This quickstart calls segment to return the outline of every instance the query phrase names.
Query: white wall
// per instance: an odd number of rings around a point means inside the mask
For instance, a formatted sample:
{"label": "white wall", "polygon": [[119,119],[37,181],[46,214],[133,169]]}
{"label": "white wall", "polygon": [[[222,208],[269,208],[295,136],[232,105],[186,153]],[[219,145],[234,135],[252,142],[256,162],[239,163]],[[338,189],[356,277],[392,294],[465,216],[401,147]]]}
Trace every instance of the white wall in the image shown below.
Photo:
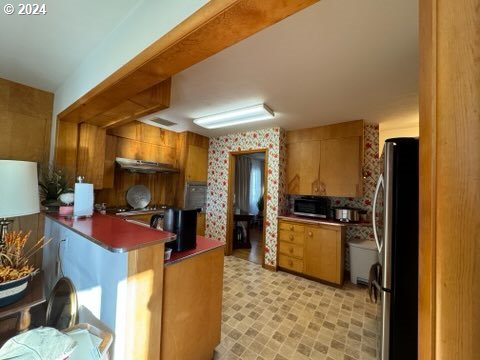
{"label": "white wall", "polygon": [[58,114],[122,66],[155,41],[208,2],[208,0],[184,0],[180,1],[162,0],[143,0],[133,9],[128,17],[105,39],[101,43],[92,53],[88,54],[79,66],[55,92],[51,139],[50,159],[52,160],[55,143],[56,118]]}

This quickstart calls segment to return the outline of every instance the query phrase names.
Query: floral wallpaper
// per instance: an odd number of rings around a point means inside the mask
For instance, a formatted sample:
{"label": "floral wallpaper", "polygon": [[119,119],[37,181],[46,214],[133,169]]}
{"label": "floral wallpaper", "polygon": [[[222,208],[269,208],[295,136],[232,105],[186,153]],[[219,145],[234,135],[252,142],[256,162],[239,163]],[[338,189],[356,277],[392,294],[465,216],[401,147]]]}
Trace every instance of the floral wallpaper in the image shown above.
{"label": "floral wallpaper", "polygon": [[277,232],[277,215],[285,213],[289,208],[285,194],[286,186],[285,182],[286,158],[285,154],[286,148],[286,135],[284,130],[278,127],[255,131],[232,134],[210,139],[209,150],[208,181],[207,207],[206,214],[206,236],[224,241],[226,240],[228,181],[228,160],[229,152],[262,149],[267,149],[267,166],[268,170],[266,182],[268,191],[267,195],[266,212],[265,265],[276,266]]}
{"label": "floral wallpaper", "polygon": [[[209,153],[206,236],[225,241],[226,237],[228,181],[228,160],[229,152],[260,149],[268,149],[268,172],[266,181],[268,189],[266,211],[265,265],[276,266],[277,234],[277,215],[288,213],[293,203],[293,197],[287,195],[286,184],[286,132],[280,128],[271,128],[255,131],[232,134],[210,139]],[[349,198],[331,197],[332,206],[346,206],[367,209],[368,217],[371,218],[373,196],[380,171],[380,164],[378,150],[378,144],[379,138],[378,125],[366,124],[364,130],[364,196],[360,198]],[[354,239],[366,239],[373,240],[373,231],[371,226],[348,226],[346,230],[347,241]],[[348,252],[346,257],[348,269]]]}

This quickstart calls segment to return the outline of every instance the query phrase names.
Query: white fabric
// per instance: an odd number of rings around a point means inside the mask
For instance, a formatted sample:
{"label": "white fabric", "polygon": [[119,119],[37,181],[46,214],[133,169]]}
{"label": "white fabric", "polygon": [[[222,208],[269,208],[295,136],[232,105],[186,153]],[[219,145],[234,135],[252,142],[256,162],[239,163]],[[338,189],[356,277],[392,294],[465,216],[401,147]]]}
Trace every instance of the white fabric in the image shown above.
{"label": "white fabric", "polygon": [[16,336],[10,339],[4,344],[0,350],[0,359],[31,360],[62,360],[68,357],[74,350],[76,346],[76,342],[68,336],[53,328],[45,327],[34,329]]}

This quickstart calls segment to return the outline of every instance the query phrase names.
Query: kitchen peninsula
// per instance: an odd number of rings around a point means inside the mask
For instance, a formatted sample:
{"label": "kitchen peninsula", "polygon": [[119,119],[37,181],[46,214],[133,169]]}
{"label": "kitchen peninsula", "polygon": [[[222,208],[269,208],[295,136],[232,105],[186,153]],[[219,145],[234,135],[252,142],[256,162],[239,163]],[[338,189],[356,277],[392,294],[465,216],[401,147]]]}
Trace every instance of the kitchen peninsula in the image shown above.
{"label": "kitchen peninsula", "polygon": [[119,217],[95,213],[91,218],[74,220],[50,214],[46,215],[45,236],[53,239],[45,249],[43,262],[47,291],[52,289],[57,279],[63,275],[69,277],[76,287],[79,311],[79,321],[98,324],[98,319],[114,333],[113,359],[149,359],[172,358],[172,353],[181,358],[211,359],[214,349],[220,341],[221,310],[223,277],[223,242],[197,236],[197,249],[184,252],[175,253],[170,261],[164,262],[165,243],[176,239],[174,234],[131,223]]}

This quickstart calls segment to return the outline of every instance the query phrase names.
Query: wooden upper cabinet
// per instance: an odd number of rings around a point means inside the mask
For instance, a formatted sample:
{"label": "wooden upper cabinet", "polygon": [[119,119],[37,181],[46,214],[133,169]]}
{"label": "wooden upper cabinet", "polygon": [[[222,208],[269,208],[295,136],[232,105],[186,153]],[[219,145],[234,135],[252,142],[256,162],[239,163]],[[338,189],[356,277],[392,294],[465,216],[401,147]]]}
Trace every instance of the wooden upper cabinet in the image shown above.
{"label": "wooden upper cabinet", "polygon": [[188,151],[186,164],[185,169],[185,181],[207,181],[208,157],[208,148],[206,148],[194,145],[188,145]]}
{"label": "wooden upper cabinet", "polygon": [[362,154],[362,137],[354,136],[355,137],[321,140],[320,163],[320,183],[324,191],[323,195],[333,196],[357,197],[362,195]]}
{"label": "wooden upper cabinet", "polygon": [[103,188],[108,189],[114,187],[114,179],[115,169],[116,163],[115,163],[117,147],[117,137],[110,135],[106,135],[105,156],[104,167]]}
{"label": "wooden upper cabinet", "polygon": [[363,180],[362,176],[363,160],[363,120],[343,123],[308,129],[295,130],[287,132],[287,185],[289,194],[300,195],[308,195],[350,197],[358,197],[363,195]]}
{"label": "wooden upper cabinet", "polygon": [[305,195],[321,195],[321,190],[319,182],[320,161],[321,143],[320,141],[308,141],[304,142],[291,143],[287,145],[287,180],[288,194]]}
{"label": "wooden upper cabinet", "polygon": [[93,183],[95,189],[103,189],[103,183],[105,160],[106,134],[106,130],[83,122],[79,127],[78,149],[77,158],[77,169],[76,176],[85,176],[85,182]]}

